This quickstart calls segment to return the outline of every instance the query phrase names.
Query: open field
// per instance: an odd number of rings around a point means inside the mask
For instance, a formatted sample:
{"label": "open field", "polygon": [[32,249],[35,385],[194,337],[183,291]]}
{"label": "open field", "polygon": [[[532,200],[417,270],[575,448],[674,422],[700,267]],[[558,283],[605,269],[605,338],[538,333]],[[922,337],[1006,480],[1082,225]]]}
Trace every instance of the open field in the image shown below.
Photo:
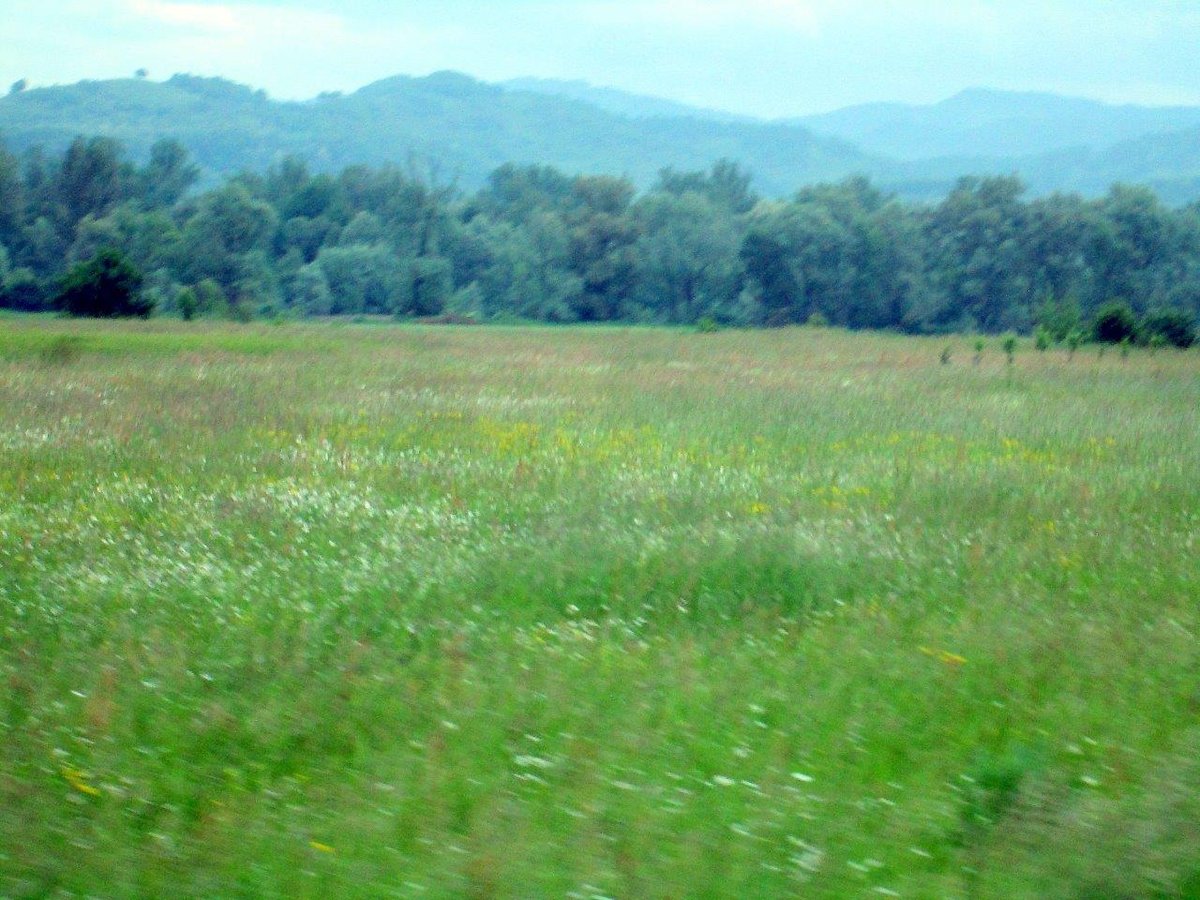
{"label": "open field", "polygon": [[1019,351],[1011,374],[994,342],[977,367],[965,337],[941,366],[943,341],[801,329],[704,335],[663,330],[95,324],[9,317],[0,322],[0,896],[694,897],[1200,898],[1200,353]]}

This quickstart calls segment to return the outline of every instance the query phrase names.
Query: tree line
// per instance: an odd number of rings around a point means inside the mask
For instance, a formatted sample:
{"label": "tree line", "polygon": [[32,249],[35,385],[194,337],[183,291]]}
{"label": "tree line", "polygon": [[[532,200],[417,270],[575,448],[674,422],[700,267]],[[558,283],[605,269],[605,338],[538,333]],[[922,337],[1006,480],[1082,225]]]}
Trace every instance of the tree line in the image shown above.
{"label": "tree line", "polygon": [[626,177],[567,174],[549,166],[508,164],[495,170],[481,189],[467,195],[432,164],[347,168],[335,175],[315,174],[301,160],[286,158],[263,173],[243,173],[210,190],[196,191],[198,171],[179,142],[159,141],[144,165],[133,164],[111,138],[76,138],[60,158],[35,150],[19,157],[0,148],[0,307],[36,311],[98,301],[70,293],[89,270],[114,272],[139,296],[133,310],[186,316],[389,315],[456,319],[778,325],[818,321],[849,328],[885,328],[917,333],[1031,331],[1039,327],[1061,335],[1117,302],[1145,321],[1166,314],[1193,322],[1200,311],[1200,204],[1168,208],[1146,187],[1118,185],[1096,201],[1068,193],[1028,200],[1017,177],[968,177],[937,203],[901,202],[860,177],[803,188],[785,201],[757,197],[749,173],[727,160],[695,173],[664,169],[651,189],[639,193]]}

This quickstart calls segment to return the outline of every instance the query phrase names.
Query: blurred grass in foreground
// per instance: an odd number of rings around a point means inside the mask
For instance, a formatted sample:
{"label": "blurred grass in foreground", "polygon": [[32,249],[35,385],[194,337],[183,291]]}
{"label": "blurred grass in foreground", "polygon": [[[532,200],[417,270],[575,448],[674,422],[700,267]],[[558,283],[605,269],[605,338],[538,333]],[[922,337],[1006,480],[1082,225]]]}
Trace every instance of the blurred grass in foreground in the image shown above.
{"label": "blurred grass in foreground", "polygon": [[997,350],[979,365],[938,363],[944,341],[799,329],[702,335],[666,330],[112,324],[5,318],[0,344],[0,896],[614,896],[1200,897],[1200,355],[1136,350],[1129,358],[1019,350],[1011,375]]}

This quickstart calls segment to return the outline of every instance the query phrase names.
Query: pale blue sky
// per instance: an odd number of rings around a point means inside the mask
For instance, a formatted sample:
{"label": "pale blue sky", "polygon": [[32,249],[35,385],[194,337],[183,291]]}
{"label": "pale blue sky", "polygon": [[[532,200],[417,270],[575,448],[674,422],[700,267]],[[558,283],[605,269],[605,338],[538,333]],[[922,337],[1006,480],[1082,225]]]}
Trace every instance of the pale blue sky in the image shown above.
{"label": "pale blue sky", "polygon": [[0,87],[25,76],[35,85],[128,75],[143,66],[159,79],[180,71],[229,77],[283,98],[308,98],[323,90],[351,90],[386,76],[456,69],[490,81],[522,76],[570,78],[766,117],[799,115],[872,100],[932,102],[969,87],[1042,90],[1120,102],[1200,104],[1200,69],[1194,58],[1200,43],[1200,2],[1156,0],[894,0],[518,0],[418,2],[359,0],[5,0],[0,33]]}

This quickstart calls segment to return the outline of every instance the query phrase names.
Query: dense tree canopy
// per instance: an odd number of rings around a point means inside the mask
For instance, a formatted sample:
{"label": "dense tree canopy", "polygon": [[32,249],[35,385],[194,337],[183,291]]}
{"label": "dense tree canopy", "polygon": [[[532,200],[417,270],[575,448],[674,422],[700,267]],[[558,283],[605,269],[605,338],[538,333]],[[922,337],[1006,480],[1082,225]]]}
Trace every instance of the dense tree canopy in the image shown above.
{"label": "dense tree canopy", "polygon": [[555,322],[604,321],[769,325],[821,320],[848,328],[893,328],[916,332],[1032,330],[1062,340],[1118,301],[1163,342],[1186,343],[1200,311],[1200,204],[1172,210],[1146,188],[1118,185],[1098,201],[1065,194],[1029,200],[1015,177],[966,178],[936,204],[904,203],[861,178],[803,188],[785,202],[755,197],[748,174],[729,160],[697,173],[664,169],[652,189],[639,193],[627,178],[566,174],[548,166],[507,164],[495,170],[482,190],[466,197],[430,165],[345,169],[339,174],[313,174],[304,162],[287,158],[263,173],[245,173],[203,193],[195,193],[196,169],[178,143],[159,143],[142,168],[131,164],[115,141],[80,137],[57,159],[34,150],[19,158],[0,148],[0,306],[26,310],[52,308],[55,298],[79,311],[98,300],[79,291],[119,271],[144,272],[145,303],[167,313],[232,316],[362,314],[532,319]]}
{"label": "dense tree canopy", "polygon": [[105,249],[90,260],[72,267],[63,280],[62,288],[57,298],[57,305],[73,315],[100,318],[131,316],[149,316],[154,304],[142,294],[143,276],[120,252],[112,249]]}

